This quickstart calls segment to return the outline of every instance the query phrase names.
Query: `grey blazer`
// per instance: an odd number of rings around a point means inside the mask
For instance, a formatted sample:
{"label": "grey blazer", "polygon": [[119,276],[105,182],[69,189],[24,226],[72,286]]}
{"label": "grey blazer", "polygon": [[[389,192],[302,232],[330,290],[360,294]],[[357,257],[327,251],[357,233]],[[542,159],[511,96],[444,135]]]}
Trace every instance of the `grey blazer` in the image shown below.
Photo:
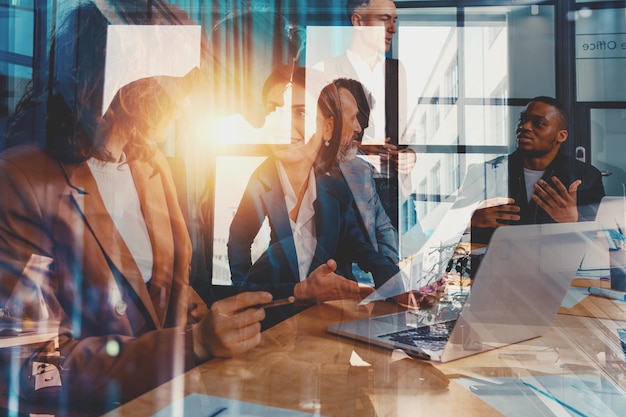
{"label": "grey blazer", "polygon": [[360,226],[369,243],[380,253],[397,263],[399,259],[397,242],[398,238],[397,233],[380,200],[374,180],[372,165],[358,157],[350,161],[338,163],[339,167],[352,194],[359,213]]}

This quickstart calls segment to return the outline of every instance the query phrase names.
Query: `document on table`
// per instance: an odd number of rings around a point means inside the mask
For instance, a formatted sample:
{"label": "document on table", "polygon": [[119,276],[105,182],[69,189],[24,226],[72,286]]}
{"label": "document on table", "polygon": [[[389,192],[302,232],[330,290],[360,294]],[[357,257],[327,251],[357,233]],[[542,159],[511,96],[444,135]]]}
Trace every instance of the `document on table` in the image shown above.
{"label": "document on table", "polygon": [[597,268],[593,268],[583,269],[582,268],[577,271],[575,278],[590,279],[602,280],[600,279],[608,280],[610,277],[610,269],[607,267],[601,267]]}
{"label": "document on table", "polygon": [[175,402],[153,415],[155,417],[192,416],[221,417],[244,417],[246,416],[288,417],[320,416],[316,413],[307,413],[298,411],[265,406],[263,405],[217,397],[203,394],[194,393],[189,395],[182,399]]}
{"label": "document on table", "polygon": [[589,295],[588,288],[570,287],[568,291],[561,304],[561,307],[568,308],[572,308],[581,301]]}
{"label": "document on table", "polygon": [[560,416],[616,417],[621,416],[626,408],[626,394],[622,388],[601,377],[592,375],[585,375],[573,376],[545,376],[514,378],[512,377],[490,378],[491,382],[469,378],[454,379],[457,383],[476,395],[482,400],[504,415],[510,417],[523,415]]}

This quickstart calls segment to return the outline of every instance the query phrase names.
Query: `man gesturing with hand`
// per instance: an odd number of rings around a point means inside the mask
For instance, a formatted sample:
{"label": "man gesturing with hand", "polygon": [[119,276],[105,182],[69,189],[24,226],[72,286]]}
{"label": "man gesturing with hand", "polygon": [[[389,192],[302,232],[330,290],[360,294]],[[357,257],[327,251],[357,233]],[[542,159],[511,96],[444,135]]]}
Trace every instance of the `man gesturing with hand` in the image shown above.
{"label": "man gesturing with hand", "polygon": [[[482,200],[471,221],[472,243],[488,243],[494,230],[502,225],[556,223],[594,220],[599,202],[605,194],[600,172],[594,167],[558,152],[568,136],[566,111],[558,101],[549,97],[541,96],[532,99],[521,113],[516,130],[517,149],[512,154],[494,159],[478,166],[471,167],[459,194],[460,199]],[[506,187],[507,195],[502,190]]]}

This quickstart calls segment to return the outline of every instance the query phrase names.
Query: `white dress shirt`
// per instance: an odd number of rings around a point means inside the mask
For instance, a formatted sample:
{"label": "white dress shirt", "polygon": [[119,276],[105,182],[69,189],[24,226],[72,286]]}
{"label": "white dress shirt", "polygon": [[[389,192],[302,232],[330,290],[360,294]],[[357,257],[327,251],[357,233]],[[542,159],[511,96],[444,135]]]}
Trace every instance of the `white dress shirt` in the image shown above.
{"label": "white dress shirt", "polygon": [[[317,198],[315,176],[312,169],[310,170],[308,184],[295,222],[289,218],[296,251],[300,282],[306,279],[314,256],[317,244],[315,221],[315,212],[313,204]],[[284,194],[288,213],[294,209],[297,203],[297,197],[292,187],[281,161],[276,161],[279,177]]]}
{"label": "white dress shirt", "polygon": [[153,257],[152,247],[146,224],[141,209],[139,198],[131,173],[129,165],[125,163],[104,162],[91,158],[86,162],[96,181],[101,196],[107,210],[133,257],[141,273],[144,282],[148,282],[152,277]]}

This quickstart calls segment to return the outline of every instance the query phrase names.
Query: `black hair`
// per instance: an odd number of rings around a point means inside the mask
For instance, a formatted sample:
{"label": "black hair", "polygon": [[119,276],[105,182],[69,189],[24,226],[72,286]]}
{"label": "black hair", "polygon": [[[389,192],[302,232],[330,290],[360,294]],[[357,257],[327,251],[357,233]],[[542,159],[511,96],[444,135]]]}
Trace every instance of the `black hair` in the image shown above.
{"label": "black hair", "polygon": [[362,130],[356,137],[356,141],[362,141],[365,129],[368,128],[371,109],[374,104],[374,100],[371,94],[362,84],[362,83],[356,80],[347,78],[340,78],[333,81],[337,88],[339,89],[343,88],[348,90],[356,100],[359,112],[357,118]]}
{"label": "black hair", "polygon": [[540,102],[551,106],[556,109],[559,115],[560,123],[560,128],[566,130],[568,129],[568,114],[565,108],[561,102],[556,99],[552,97],[546,96],[539,96],[532,98],[529,102],[529,104],[533,102]]}

